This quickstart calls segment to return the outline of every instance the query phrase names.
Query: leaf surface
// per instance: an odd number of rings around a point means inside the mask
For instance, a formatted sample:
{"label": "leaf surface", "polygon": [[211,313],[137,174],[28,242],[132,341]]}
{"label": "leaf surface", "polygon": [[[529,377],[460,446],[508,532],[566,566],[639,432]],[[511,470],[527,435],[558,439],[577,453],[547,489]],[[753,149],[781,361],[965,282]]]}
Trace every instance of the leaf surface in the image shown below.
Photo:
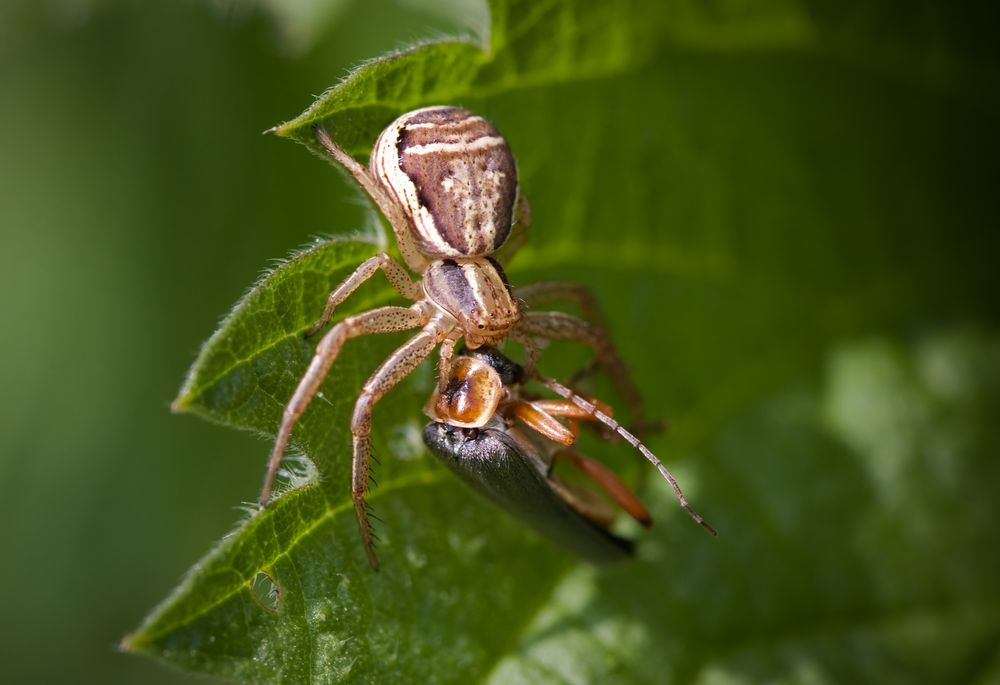
{"label": "leaf surface", "polygon": [[[993,416],[1000,390],[1000,339],[996,330],[994,196],[989,173],[998,152],[994,115],[978,101],[944,95],[915,70],[912,79],[841,62],[824,35],[869,39],[812,4],[769,3],[760,11],[707,16],[683,3],[603,3],[598,10],[569,1],[492,3],[492,28],[487,41],[441,40],[371,61],[276,131],[316,149],[310,128],[318,123],[361,159],[384,125],[406,110],[432,103],[460,103],[490,117],[511,141],[534,213],[531,241],[507,269],[514,284],[559,277],[592,285],[655,416],[669,417],[672,431],[649,440],[721,535],[711,540],[681,514],[664,483],[648,477],[642,490],[658,522],[634,563],[602,571],[583,566],[479,501],[427,457],[418,439],[432,369],[421,369],[378,405],[375,436],[381,572],[367,569],[350,500],[349,415],[359,386],[402,336],[379,336],[349,343],[295,433],[295,447],[310,457],[291,489],[221,542],[123,644],[194,671],[250,682],[715,682],[804,681],[951,682],[996,678],[1000,558],[992,532],[1000,511]],[[328,292],[377,247],[361,241],[319,241],[265,276],[223,322],[192,368],[175,406],[225,424],[270,435],[313,350],[302,334],[319,314]],[[337,316],[397,300],[378,275]],[[589,442],[585,450],[634,474],[637,459],[622,447]],[[552,347],[544,361],[557,376],[581,359],[569,348]]]}

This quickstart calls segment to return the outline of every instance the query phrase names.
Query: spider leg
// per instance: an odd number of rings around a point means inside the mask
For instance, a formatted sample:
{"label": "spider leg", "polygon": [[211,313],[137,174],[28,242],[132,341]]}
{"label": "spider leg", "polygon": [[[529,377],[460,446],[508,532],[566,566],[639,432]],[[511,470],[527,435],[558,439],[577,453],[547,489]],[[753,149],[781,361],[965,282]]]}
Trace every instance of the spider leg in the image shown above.
{"label": "spider leg", "polygon": [[284,410],[282,419],[270,457],[259,501],[261,507],[266,506],[270,498],[273,480],[280,465],[295,424],[315,395],[346,340],[362,335],[400,331],[419,327],[427,323],[427,316],[418,304],[408,308],[391,306],[383,307],[348,317],[336,325],[324,335],[317,347],[313,359]]}
{"label": "spider leg", "polygon": [[647,509],[634,492],[629,489],[618,477],[615,473],[599,462],[574,450],[564,449],[556,452],[553,456],[553,460],[564,459],[582,474],[591,480],[612,498],[627,513],[645,528],[651,527],[652,519]]}
{"label": "spider leg", "polygon": [[524,370],[524,377],[527,378],[534,376],[537,371],[537,362],[540,352],[540,345],[538,340],[531,335],[520,331],[516,325],[508,334],[508,337],[518,343],[523,347],[525,355],[524,361],[522,365]]}
{"label": "spider leg", "polygon": [[583,343],[593,349],[598,363],[607,370],[613,384],[639,423],[643,422],[644,414],[641,400],[624,363],[607,334],[604,328],[567,313],[558,311],[526,311],[517,326],[518,332],[527,336],[552,340],[573,341]]}
{"label": "spider leg", "polygon": [[[624,362],[611,342],[606,332],[608,328],[591,289],[581,284],[557,281],[546,281],[527,285],[515,289],[514,294],[529,306],[567,300],[577,305],[584,320],[599,331],[604,338],[603,346],[604,350],[595,361],[607,371],[616,390],[628,406],[635,420],[641,424],[644,420],[644,408],[639,392]],[[594,364],[590,364],[575,375],[574,381],[581,379],[592,371]]]}
{"label": "spider leg", "polygon": [[455,336],[448,336],[441,344],[439,355],[438,378],[438,392],[443,394],[451,376],[450,371],[455,348],[457,343]]}
{"label": "spider leg", "polygon": [[374,551],[372,529],[368,518],[365,497],[368,488],[371,451],[372,412],[375,404],[393,387],[406,377],[426,358],[430,355],[436,345],[450,332],[447,325],[439,318],[434,318],[424,328],[390,355],[367,380],[356,402],[351,423],[353,444],[352,479],[352,497],[357,514],[362,542],[371,567],[377,570],[378,561]]}
{"label": "spider leg", "polygon": [[580,309],[581,313],[586,320],[602,328],[606,329],[605,321],[591,289],[581,284],[561,281],[542,281],[515,288],[514,293],[517,298],[523,300],[527,305],[532,306],[561,301],[568,301],[576,304]]}
{"label": "spider leg", "polygon": [[306,332],[306,337],[310,337],[323,327],[330,319],[336,307],[348,298],[363,283],[370,278],[380,269],[384,272],[391,285],[402,296],[412,301],[419,300],[422,294],[419,282],[413,282],[402,266],[386,253],[382,252],[366,260],[349,276],[330,293],[327,303],[321,316]]}
{"label": "spider leg", "polygon": [[399,203],[394,201],[375,180],[369,170],[360,164],[344,150],[335,144],[324,128],[314,124],[313,129],[317,139],[330,155],[352,175],[377,205],[392,227],[402,256],[407,265],[415,272],[422,273],[427,265],[427,260],[418,250],[415,242],[406,229],[411,224]]}

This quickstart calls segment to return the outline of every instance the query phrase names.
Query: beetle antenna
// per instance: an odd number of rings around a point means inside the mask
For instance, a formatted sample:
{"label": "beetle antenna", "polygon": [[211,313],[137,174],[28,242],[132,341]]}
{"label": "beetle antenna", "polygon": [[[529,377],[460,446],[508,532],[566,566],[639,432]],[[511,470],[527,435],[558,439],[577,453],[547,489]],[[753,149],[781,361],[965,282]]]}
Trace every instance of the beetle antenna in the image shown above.
{"label": "beetle antenna", "polygon": [[655,466],[672,488],[681,506],[691,518],[712,535],[717,536],[717,531],[696,511],[689,504],[678,483],[669,471],[662,463],[640,440],[611,417],[603,412],[594,404],[588,401],[554,379],[543,376],[535,373],[534,378],[561,397],[572,402],[583,409],[609,428],[613,430],[633,446],[650,462]]}

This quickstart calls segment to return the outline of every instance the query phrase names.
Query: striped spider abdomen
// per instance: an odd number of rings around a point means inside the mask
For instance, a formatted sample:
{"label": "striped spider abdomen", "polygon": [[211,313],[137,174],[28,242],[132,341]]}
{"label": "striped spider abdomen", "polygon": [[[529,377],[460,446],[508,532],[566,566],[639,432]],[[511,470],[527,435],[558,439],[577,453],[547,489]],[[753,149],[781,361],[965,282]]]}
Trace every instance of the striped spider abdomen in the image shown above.
{"label": "striped spider abdomen", "polygon": [[408,228],[420,252],[431,258],[483,257],[494,253],[507,240],[513,221],[518,189],[517,170],[513,155],[506,141],[493,125],[478,115],[457,107],[435,106],[416,110],[400,116],[381,133],[371,153],[370,170],[379,184],[404,211],[409,221]]}

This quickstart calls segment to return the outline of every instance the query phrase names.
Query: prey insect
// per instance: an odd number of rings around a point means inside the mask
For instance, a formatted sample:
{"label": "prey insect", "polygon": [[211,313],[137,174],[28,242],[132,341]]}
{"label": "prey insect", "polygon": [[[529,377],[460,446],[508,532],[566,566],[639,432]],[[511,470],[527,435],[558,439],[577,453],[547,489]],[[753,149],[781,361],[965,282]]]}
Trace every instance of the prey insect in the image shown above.
{"label": "prey insect", "polygon": [[447,381],[453,352],[460,339],[471,349],[512,338],[524,345],[528,368],[534,367],[538,340],[569,340],[586,344],[594,350],[596,363],[606,368],[626,395],[636,397],[618,356],[601,326],[559,311],[523,311],[521,304],[563,299],[576,300],[585,311],[590,300],[586,289],[566,283],[540,283],[513,290],[494,256],[506,242],[516,224],[527,225],[528,206],[520,196],[515,160],[506,141],[487,120],[458,107],[436,106],[408,112],[391,123],[375,141],[367,169],[334,143],[325,130],[315,126],[315,136],[332,158],[350,172],[388,220],[407,268],[422,278],[414,280],[403,266],[383,251],[366,260],[330,294],[321,316],[305,334],[317,334],[331,319],[336,309],[364,282],[381,270],[398,294],[413,303],[409,306],[384,306],[343,318],[321,337],[312,360],[283,412],[260,495],[260,506],[268,504],[274,480],[296,424],[317,392],[346,341],[361,335],[420,330],[387,357],[365,382],[355,404],[350,426],[352,437],[352,496],[364,550],[373,569],[378,567],[365,499],[369,478],[373,407],[440,345],[438,385]]}
{"label": "prey insect", "polygon": [[[450,379],[443,389],[435,392],[424,411],[435,421],[424,427],[424,444],[462,481],[551,540],[592,563],[611,563],[631,556],[634,542],[610,532],[617,512],[591,490],[559,477],[552,471],[557,462],[565,462],[599,487],[606,496],[645,528],[653,524],[645,505],[609,468],[571,448],[576,439],[579,421],[595,422],[605,426],[637,448],[669,482],[683,509],[713,536],[717,532],[689,504],[673,476],[638,439],[613,419],[608,405],[586,399],[556,381],[536,373],[527,376],[523,368],[492,347],[487,346],[463,351],[452,366]],[[530,399],[521,392],[521,384],[534,379],[557,394],[561,399]]]}

